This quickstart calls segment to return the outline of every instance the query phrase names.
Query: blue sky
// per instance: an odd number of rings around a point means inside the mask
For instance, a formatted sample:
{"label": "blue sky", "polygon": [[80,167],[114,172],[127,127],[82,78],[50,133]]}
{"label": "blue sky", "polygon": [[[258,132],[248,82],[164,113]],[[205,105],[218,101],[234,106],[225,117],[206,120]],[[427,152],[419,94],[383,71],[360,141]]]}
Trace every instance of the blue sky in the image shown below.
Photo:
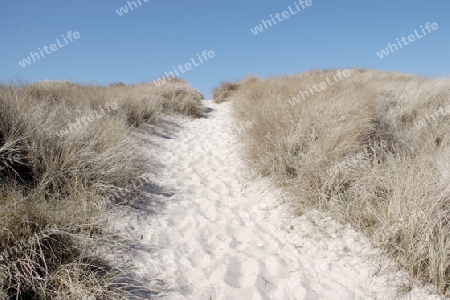
{"label": "blue sky", "polygon": [[[441,77],[450,75],[450,31],[450,1],[386,0],[371,1],[351,0],[334,1],[313,0],[310,6],[301,7],[298,0],[243,0],[213,1],[139,0],[135,0],[137,6],[121,16],[115,11],[128,4],[126,0],[93,1],[16,0],[0,2],[0,81],[7,81],[18,78],[30,81],[49,79],[59,79],[98,84],[121,81],[128,84],[155,80],[166,72],[173,71],[172,66],[184,65],[193,59],[199,65],[179,76],[203,92],[208,97],[212,89],[222,81],[239,79],[249,74],[265,77],[296,73],[312,69],[320,69],[360,67],[411,73],[423,76]],[[381,59],[376,53],[405,36],[413,34],[415,29],[422,37]],[[63,46],[39,59],[24,68],[18,63],[40,48],[56,43],[57,38]],[[256,35],[250,30],[265,20],[270,20],[270,16],[288,10],[288,17]],[[214,51],[215,56],[200,64],[197,57],[203,50]],[[420,27],[428,23],[436,22],[439,28],[424,36]],[[62,37],[70,32],[78,31],[81,37],[65,44]],[[296,14],[289,13],[289,5]]]}

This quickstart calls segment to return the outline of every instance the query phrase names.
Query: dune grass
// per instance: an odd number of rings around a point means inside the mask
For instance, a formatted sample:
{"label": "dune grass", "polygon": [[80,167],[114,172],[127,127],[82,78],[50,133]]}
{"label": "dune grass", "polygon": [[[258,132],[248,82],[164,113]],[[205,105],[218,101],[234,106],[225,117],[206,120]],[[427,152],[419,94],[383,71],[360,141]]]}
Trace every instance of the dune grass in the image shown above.
{"label": "dune grass", "polygon": [[[234,116],[238,122],[251,122],[252,127],[239,134],[245,149],[243,155],[249,166],[259,174],[271,177],[276,183],[284,188],[296,213],[300,214],[313,208],[329,212],[339,221],[350,224],[364,232],[374,244],[382,249],[410,274],[435,285],[442,294],[448,294],[450,281],[450,143],[450,80],[426,79],[410,75],[354,68],[347,71],[349,76],[334,80],[338,70],[319,71],[314,70],[292,76],[264,79],[247,78],[238,84],[238,89],[231,89],[228,84],[216,89],[217,102],[232,101]],[[232,90],[228,100],[222,96]]]}
{"label": "dune grass", "polygon": [[170,82],[160,88],[146,83],[130,86],[122,84],[112,84],[108,87],[84,85],[54,81],[29,84],[0,84],[0,298],[23,299],[97,299],[119,299],[125,294],[113,283],[120,270],[104,259],[98,248],[113,234],[109,228],[108,213],[116,203],[110,197],[116,189],[127,185],[148,170],[148,164],[136,142],[130,135],[130,129],[148,123],[157,125],[164,114],[179,114],[196,117],[204,113],[201,101],[203,95],[183,82]]}
{"label": "dune grass", "polygon": [[222,82],[218,87],[214,88],[212,94],[214,103],[221,103],[226,101],[239,89],[240,85],[239,83],[227,82]]}

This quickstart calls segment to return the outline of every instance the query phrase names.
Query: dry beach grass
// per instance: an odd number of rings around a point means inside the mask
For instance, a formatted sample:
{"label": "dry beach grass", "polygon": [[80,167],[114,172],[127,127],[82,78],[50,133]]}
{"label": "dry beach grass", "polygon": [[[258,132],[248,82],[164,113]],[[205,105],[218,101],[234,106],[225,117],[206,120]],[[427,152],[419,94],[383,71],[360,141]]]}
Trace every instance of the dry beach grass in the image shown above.
{"label": "dry beach grass", "polygon": [[204,114],[201,102],[203,95],[182,81],[169,82],[160,87],[146,83],[130,86],[115,84],[108,87],[49,81],[30,84],[0,84],[0,298],[31,299],[82,299],[90,296],[100,299],[116,299],[121,297],[120,289],[112,284],[119,270],[109,264],[98,251],[98,246],[104,244],[110,234],[108,227],[108,210],[120,200],[110,196],[119,188],[125,186],[134,180],[144,171],[144,157],[130,133],[130,129],[148,123],[157,126],[163,114],[179,114],[195,117]]}
{"label": "dry beach grass", "polygon": [[434,284],[442,294],[449,293],[450,275],[450,189],[450,138],[450,80],[426,79],[410,75],[354,68],[346,71],[348,76],[336,76],[338,70],[318,71],[314,70],[291,76],[264,79],[246,78],[241,82],[232,84],[226,83],[216,89],[214,95],[218,103],[228,100],[233,102],[234,115],[238,123],[247,123],[252,125],[239,133],[240,140],[245,144],[244,156],[249,166],[256,172],[270,177],[286,190],[286,198],[297,214],[313,209],[326,210],[342,223],[348,223],[364,232],[374,243],[397,261],[399,266],[415,276]]}
{"label": "dry beach grass", "polygon": [[[285,77],[262,79],[248,76],[239,82],[225,82],[213,91],[214,102],[232,101],[232,113],[240,128],[235,131],[248,170],[268,177],[285,192],[282,200],[298,215],[311,210],[326,211],[340,222],[357,228],[410,274],[435,285],[442,294],[449,294],[450,274],[449,208],[450,202],[450,139],[450,81],[415,77],[411,75],[358,69],[313,71]],[[115,236],[110,227],[111,211],[119,206],[130,206],[128,195],[116,192],[128,188],[152,166],[132,132],[140,130],[147,124],[157,127],[163,124],[165,114],[183,115],[192,118],[204,115],[203,95],[178,78],[160,86],[145,83],[129,86],[119,83],[102,86],[80,85],[68,82],[42,82],[30,84],[1,84],[0,92],[0,298],[43,299],[114,299],[126,297],[126,286],[118,285],[116,280],[124,271],[105,257],[113,252]],[[173,213],[160,215],[160,226],[140,227],[146,234],[153,230],[161,234],[143,236],[142,242],[152,245],[170,238],[178,230],[180,238],[203,251],[187,248],[180,254],[170,247],[167,252],[181,256],[170,262],[162,260],[157,264],[168,265],[168,277],[175,270],[184,270],[190,279],[202,281],[212,261],[222,266],[230,256],[240,262],[230,265],[222,280],[226,283],[234,279],[229,291],[241,294],[245,282],[257,294],[258,280],[267,270],[255,260],[256,267],[239,267],[248,253],[229,241],[239,237],[248,249],[259,250],[259,243],[249,243],[250,237],[267,234],[262,245],[278,245],[277,252],[286,239],[277,240],[260,228],[264,220],[252,218],[235,232],[217,221],[227,222],[249,211],[262,218],[248,200],[253,193],[240,194],[234,175],[237,162],[223,168],[225,154],[217,150],[229,147],[222,129],[229,125],[229,104],[210,104],[206,107],[226,107],[223,111],[211,109],[211,116],[186,124],[187,131],[173,139],[161,138],[169,149],[158,158],[168,163],[172,183],[177,186],[182,205],[181,216]],[[209,244],[203,238],[207,229],[217,234],[217,227],[224,227],[215,251],[224,251],[223,255],[208,255]],[[211,260],[202,267],[195,263],[189,264],[187,252],[195,262]],[[222,277],[219,267],[218,273],[207,279],[214,283]],[[352,292],[358,284],[356,280],[344,288]],[[313,259],[321,260],[320,255],[314,251]],[[332,273],[326,270],[317,274],[327,276]],[[315,269],[299,263],[306,271]],[[104,254],[104,246],[112,247]],[[254,221],[253,229],[246,226]]]}

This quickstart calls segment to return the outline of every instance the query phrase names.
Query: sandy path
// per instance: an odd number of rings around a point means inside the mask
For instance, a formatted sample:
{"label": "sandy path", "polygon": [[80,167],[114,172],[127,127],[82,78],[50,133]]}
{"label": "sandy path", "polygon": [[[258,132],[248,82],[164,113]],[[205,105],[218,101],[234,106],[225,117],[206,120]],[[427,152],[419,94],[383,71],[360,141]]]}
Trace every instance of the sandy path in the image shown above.
{"label": "sandy path", "polygon": [[[157,138],[158,150],[151,150],[163,167],[163,175],[159,182],[172,192],[162,196],[168,204],[163,212],[149,218],[146,222],[128,221],[133,227],[136,236],[141,236],[134,258],[138,274],[143,277],[155,272],[160,277],[165,279],[170,287],[176,288],[166,299],[393,299],[397,290],[387,285],[393,282],[392,276],[380,275],[381,265],[376,263],[377,255],[366,240],[349,227],[341,226],[329,218],[321,218],[316,221],[321,224],[321,232],[305,217],[290,218],[276,203],[279,190],[270,186],[266,180],[245,183],[238,171],[244,167],[238,157],[233,135],[229,130],[233,121],[230,116],[230,103],[216,105],[208,101],[204,104],[213,110],[207,118],[184,122],[182,129],[173,135],[171,139]],[[415,288],[405,295],[409,299],[437,299]]]}

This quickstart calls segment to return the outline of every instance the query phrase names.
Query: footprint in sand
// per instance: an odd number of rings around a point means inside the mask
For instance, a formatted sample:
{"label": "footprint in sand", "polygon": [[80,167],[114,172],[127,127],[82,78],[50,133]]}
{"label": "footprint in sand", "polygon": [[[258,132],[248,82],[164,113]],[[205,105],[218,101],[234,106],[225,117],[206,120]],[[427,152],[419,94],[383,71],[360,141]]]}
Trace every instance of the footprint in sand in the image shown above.
{"label": "footprint in sand", "polygon": [[[295,218],[295,229],[290,229],[286,222],[292,220],[278,204],[274,187],[264,180],[243,183],[237,167],[243,165],[239,158],[234,136],[226,131],[233,122],[230,103],[215,104],[204,100],[204,105],[212,110],[208,117],[184,123],[182,133],[170,139],[154,137],[154,142],[158,144],[165,168],[166,180],[162,183],[174,193],[163,212],[152,217],[152,222],[142,223],[141,232],[147,232],[152,238],[146,238],[138,248],[133,263],[139,267],[140,278],[154,278],[155,269],[170,291],[166,299],[225,300],[280,299],[395,299],[397,290],[391,276],[381,275],[374,276],[372,271],[377,264],[374,258],[371,263],[372,252],[368,253],[370,245],[361,240],[356,232],[348,232],[344,239],[333,233],[334,237],[318,232],[313,224],[305,217]],[[408,299],[438,299],[428,295],[424,289],[415,288],[407,294]],[[347,241],[355,251],[339,251]]]}

